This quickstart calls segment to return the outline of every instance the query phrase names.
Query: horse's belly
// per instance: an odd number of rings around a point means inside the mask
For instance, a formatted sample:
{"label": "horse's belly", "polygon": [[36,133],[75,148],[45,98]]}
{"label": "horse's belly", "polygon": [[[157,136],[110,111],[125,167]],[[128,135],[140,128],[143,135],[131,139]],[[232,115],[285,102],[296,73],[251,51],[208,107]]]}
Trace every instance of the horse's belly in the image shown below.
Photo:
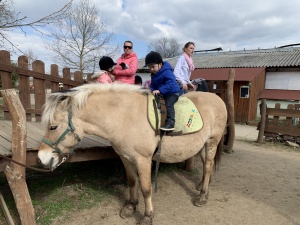
{"label": "horse's belly", "polygon": [[[161,148],[160,161],[164,163],[174,163],[181,162],[193,156],[199,152],[202,148],[203,147],[203,143],[199,142],[199,140],[198,139],[197,143],[193,142],[191,142],[188,144],[186,144],[174,141],[175,142],[170,141],[170,142],[163,143]],[[157,161],[157,155],[154,155],[153,159]]]}

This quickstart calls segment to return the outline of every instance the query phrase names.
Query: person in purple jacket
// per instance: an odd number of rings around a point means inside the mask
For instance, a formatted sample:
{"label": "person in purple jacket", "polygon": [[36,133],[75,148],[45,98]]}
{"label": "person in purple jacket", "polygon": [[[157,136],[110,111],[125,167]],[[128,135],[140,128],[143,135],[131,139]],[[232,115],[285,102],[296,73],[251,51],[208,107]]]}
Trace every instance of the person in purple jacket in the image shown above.
{"label": "person in purple jacket", "polygon": [[174,104],[178,101],[180,88],[177,82],[174,74],[173,74],[171,65],[167,62],[162,60],[161,55],[156,52],[152,51],[146,55],[145,61],[145,65],[150,69],[151,75],[151,80],[150,89],[153,95],[160,94],[162,95],[165,101],[167,112],[167,116],[166,120],[165,125],[159,129],[166,131],[170,131],[174,130],[175,122],[175,113]]}

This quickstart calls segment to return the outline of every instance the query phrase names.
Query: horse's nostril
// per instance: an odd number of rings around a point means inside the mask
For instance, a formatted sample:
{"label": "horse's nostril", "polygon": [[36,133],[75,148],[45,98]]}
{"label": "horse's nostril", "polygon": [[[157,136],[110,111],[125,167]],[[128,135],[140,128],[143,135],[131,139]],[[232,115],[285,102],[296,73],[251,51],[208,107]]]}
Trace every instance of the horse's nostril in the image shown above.
{"label": "horse's nostril", "polygon": [[52,157],[50,161],[49,168],[53,168],[52,167],[54,161],[54,157]]}

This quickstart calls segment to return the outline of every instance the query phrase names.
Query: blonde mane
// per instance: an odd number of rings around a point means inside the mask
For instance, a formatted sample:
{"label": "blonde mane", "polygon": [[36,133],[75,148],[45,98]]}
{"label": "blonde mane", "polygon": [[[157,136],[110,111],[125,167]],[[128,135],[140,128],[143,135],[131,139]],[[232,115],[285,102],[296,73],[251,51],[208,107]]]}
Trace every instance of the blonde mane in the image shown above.
{"label": "blonde mane", "polygon": [[66,111],[71,108],[72,112],[72,115],[76,115],[79,109],[85,106],[86,103],[89,96],[94,93],[113,92],[113,93],[124,92],[131,93],[129,92],[134,92],[147,95],[151,92],[147,89],[144,89],[139,86],[135,85],[126,84],[118,83],[108,84],[104,84],[90,83],[92,84],[87,84],[80,86],[67,90],[52,93],[47,96],[46,102],[43,108],[42,122],[47,124],[52,122],[55,110],[58,105],[60,105],[62,111]]}

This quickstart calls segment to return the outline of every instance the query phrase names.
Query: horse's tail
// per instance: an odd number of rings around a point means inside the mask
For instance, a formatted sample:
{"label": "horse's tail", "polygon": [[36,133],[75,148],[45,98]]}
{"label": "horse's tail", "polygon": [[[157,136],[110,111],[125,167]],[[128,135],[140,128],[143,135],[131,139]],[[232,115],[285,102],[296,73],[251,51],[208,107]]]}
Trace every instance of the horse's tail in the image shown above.
{"label": "horse's tail", "polygon": [[224,135],[222,135],[222,137],[219,143],[218,144],[216,154],[214,158],[214,167],[215,171],[218,169],[221,161],[221,158],[223,150],[224,139]]}

